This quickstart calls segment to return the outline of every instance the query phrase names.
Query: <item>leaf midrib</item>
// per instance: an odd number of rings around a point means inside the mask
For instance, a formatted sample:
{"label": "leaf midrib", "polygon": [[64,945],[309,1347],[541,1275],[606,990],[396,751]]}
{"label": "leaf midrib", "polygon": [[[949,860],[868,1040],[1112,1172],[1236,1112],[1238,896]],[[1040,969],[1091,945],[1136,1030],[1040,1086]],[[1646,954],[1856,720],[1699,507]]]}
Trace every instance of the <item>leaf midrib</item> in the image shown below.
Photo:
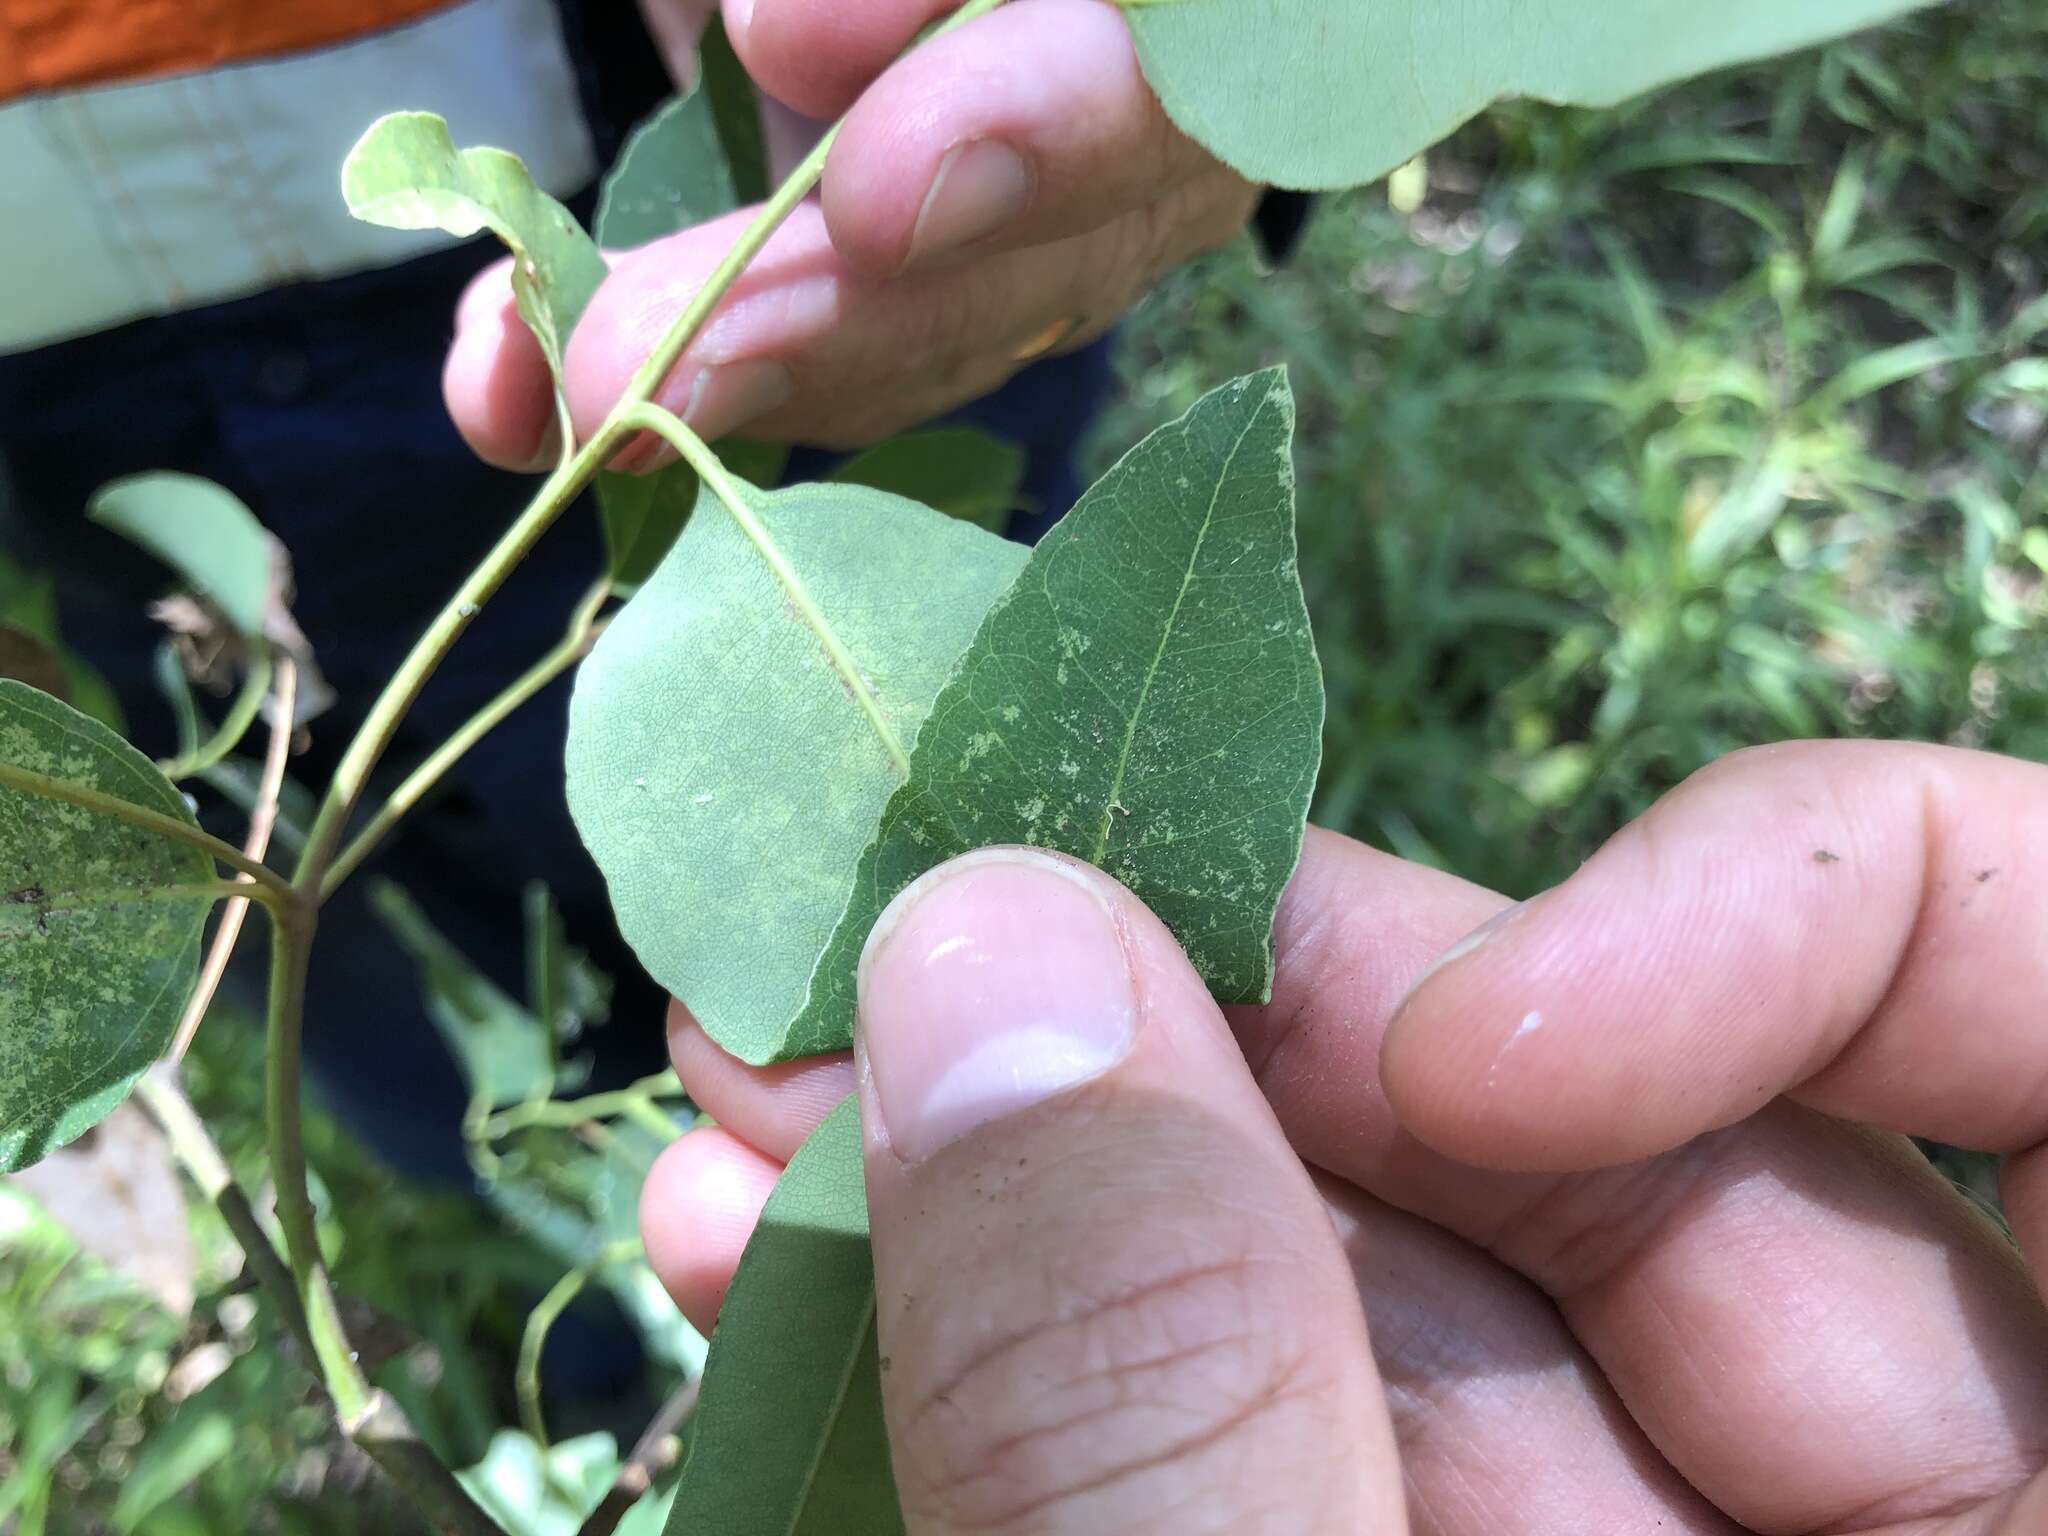
{"label": "leaf midrib", "polygon": [[874,1322],[876,1310],[876,1292],[871,1284],[867,1290],[858,1325],[851,1333],[852,1346],[847,1356],[825,1421],[827,1430],[817,1438],[809,1464],[806,1468],[783,1535],[794,1536],[806,1510],[828,1446],[832,1440],[852,1386],[858,1363],[865,1346],[867,1332]]}
{"label": "leaf midrib", "polygon": [[1091,862],[1101,867],[1138,727],[1196,569],[1219,504],[1221,492],[1241,448],[1265,412],[1265,401],[1250,416],[1223,461],[1188,559],[1181,586],[1163,624],[1160,639],[1131,712],[1103,810]]}

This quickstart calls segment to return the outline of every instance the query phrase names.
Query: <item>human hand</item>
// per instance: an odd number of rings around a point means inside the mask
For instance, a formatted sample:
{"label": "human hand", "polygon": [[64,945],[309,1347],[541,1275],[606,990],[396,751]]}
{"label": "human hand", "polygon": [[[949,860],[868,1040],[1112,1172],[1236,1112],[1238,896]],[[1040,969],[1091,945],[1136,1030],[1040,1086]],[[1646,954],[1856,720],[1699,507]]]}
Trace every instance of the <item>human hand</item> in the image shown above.
{"label": "human hand", "polygon": [[[946,0],[727,0],[724,17],[736,52],[766,93],[814,118],[849,112],[816,197],[797,210],[731,291],[655,397],[709,439],[743,428],[753,435],[849,448],[885,436],[991,391],[1029,360],[1094,340],[1164,271],[1230,237],[1249,217],[1257,192],[1175,129],[1143,80],[1123,17],[1100,0],[1018,0],[898,59],[919,29],[954,8]],[[753,216],[748,209],[619,255],[568,346],[563,383],[577,432],[594,431],[639,365]],[[543,466],[554,452],[551,385],[540,350],[513,312],[506,263],[498,263],[464,295],[443,388],[458,429],[481,457],[510,469]],[[658,463],[657,444],[646,439],[627,448],[631,468]],[[685,19],[703,0],[647,0]]]}
{"label": "human hand", "polygon": [[[911,1531],[1404,1531],[1514,1533],[1809,1531],[2038,1536],[2048,1519],[2048,1314],[2018,1252],[1903,1139],[1908,1131],[2005,1154],[2005,1208],[2038,1275],[2048,1249],[2048,768],[1913,744],[1810,743],[1738,753],[1692,779],[1555,889],[1516,909],[1476,887],[1314,830],[1278,916],[1273,1002],[1218,1012],[1159,922],[1105,875],[1043,854],[988,851],[943,866],[891,905],[862,965],[860,1078],[893,1462]],[[846,1058],[754,1070],[725,1057],[678,1008],[670,1032],[678,1071],[719,1127],[688,1134],[656,1165],[641,1206],[649,1258],[689,1316],[707,1329],[779,1165],[857,1077]]]}

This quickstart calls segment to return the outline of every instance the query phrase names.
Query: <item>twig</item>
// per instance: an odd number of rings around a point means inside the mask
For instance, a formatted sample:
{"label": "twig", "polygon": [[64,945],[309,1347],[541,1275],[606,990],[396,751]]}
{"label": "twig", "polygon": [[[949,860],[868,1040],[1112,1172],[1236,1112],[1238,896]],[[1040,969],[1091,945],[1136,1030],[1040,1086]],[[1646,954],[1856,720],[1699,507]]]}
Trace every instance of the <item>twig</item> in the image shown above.
{"label": "twig", "polygon": [[[222,760],[238,745],[254,723],[273,678],[273,659],[267,644],[254,649],[243,685],[219,729],[204,744],[196,745],[172,758],[159,760],[158,768],[167,778],[178,780],[198,774]],[[289,658],[279,658],[282,667],[293,666]]]}
{"label": "twig", "polygon": [[408,813],[467,751],[512,713],[585,656],[605,627],[595,616],[610,591],[609,580],[600,580],[588,591],[576,610],[563,640],[462,725],[401,782],[363,830],[348,843],[321,880],[319,895],[323,902],[361,864],[403,816]]}
{"label": "twig", "polygon": [[693,1412],[701,1391],[701,1374],[682,1382],[668,1397],[642,1433],[627,1461],[621,1466],[608,1493],[581,1525],[576,1536],[611,1536],[625,1516],[648,1491],[656,1478],[673,1466],[681,1451],[677,1432]]}
{"label": "twig", "polygon": [[515,1369],[515,1389],[523,1429],[545,1449],[549,1443],[541,1403],[540,1363],[548,1334],[559,1317],[603,1268],[640,1258],[644,1250],[636,1239],[623,1239],[605,1245],[592,1259],[565,1274],[530,1312],[522,1338]]}
{"label": "twig", "polygon": [[219,1211],[244,1254],[249,1271],[276,1308],[281,1320],[311,1358],[311,1338],[292,1278],[204,1124],[181,1089],[174,1062],[163,1061],[150,1068],[137,1083],[136,1096],[164,1132],[174,1157],[206,1199]]}
{"label": "twig", "polygon": [[[260,864],[266,855],[278,812],[278,806],[292,734],[296,694],[297,668],[288,656],[277,663],[275,674],[275,701],[267,756],[242,851],[250,859]],[[173,1064],[182,1061],[228,967],[250,906],[247,898],[235,898],[225,905],[196,989],[185,1008],[168,1053]]]}
{"label": "twig", "polygon": [[631,1112],[636,1104],[647,1104],[656,1099],[681,1095],[681,1085],[672,1069],[637,1080],[626,1087],[566,1100],[539,1100],[518,1104],[492,1115],[482,1122],[482,1135],[489,1140],[499,1140],[521,1129],[538,1126],[569,1127],[589,1121]]}

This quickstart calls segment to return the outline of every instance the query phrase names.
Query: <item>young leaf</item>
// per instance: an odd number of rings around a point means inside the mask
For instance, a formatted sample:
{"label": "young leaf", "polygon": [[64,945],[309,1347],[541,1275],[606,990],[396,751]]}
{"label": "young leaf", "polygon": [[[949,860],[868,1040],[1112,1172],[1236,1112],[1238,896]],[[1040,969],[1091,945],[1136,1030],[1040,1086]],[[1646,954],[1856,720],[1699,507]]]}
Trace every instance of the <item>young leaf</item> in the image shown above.
{"label": "young leaf", "polygon": [[857,956],[883,906],[916,876],[953,855],[993,843],[1027,843],[1081,856],[1121,879],[1169,925],[1218,999],[1263,1002],[1271,993],[1273,912],[1297,859],[1320,760],[1324,694],[1295,561],[1292,394],[1281,369],[1237,379],[1146,439],[1098,482],[1036,548],[1020,577],[990,611],[919,733],[907,778],[884,812],[790,1038],[822,1051],[850,1044]]}
{"label": "young leaf", "polygon": [[1709,6],[1694,0],[1639,0],[1591,7],[1578,0],[1476,0],[1456,7],[1420,0],[1122,0],[1146,78],[1180,128],[1250,180],[1298,188],[1334,188],[1367,183],[1393,170],[1504,95],[1522,95],[1564,104],[1610,105],[1653,87],[1725,65],[1797,48],[1904,13],[1927,0],[1729,0]]}
{"label": "young leaf", "polygon": [[464,239],[488,228],[509,247],[514,257],[513,286],[517,308],[559,376],[563,348],[580,314],[608,270],[596,246],[567,209],[535,184],[522,161],[507,151],[481,147],[456,150],[442,117],[422,112],[400,112],[378,119],[344,160],[341,186],[351,213],[362,221],[398,229],[438,229]]}
{"label": "young leaf", "polygon": [[102,487],[90,500],[87,516],[153,553],[179,573],[190,586],[215,604],[246,640],[260,640],[264,635],[272,572],[271,539],[248,507],[225,488],[195,475],[155,471],[118,479]]}
{"label": "young leaf", "polygon": [[669,1528],[671,1536],[757,1536],[768,1531],[800,1536],[884,1536],[904,1529],[891,1474],[881,1406],[874,1294],[857,1100],[850,1095],[799,1149],[767,1202],[726,1295],[707,1362],[687,1456]]}
{"label": "young leaf", "polygon": [[[190,893],[216,878],[205,852],[129,823],[35,794],[0,787],[0,1173],[23,1167],[81,1134],[124,1099],[137,1076],[166,1048],[197,978],[202,931],[213,897]],[[148,760],[100,723],[18,682],[0,679],[0,762],[102,793],[189,823],[193,819],[181,796]]]}
{"label": "young leaf", "polygon": [[1022,500],[1020,492],[1027,460],[1021,447],[973,427],[960,426],[908,432],[878,444],[842,464],[830,477],[834,482],[865,485],[896,494],[1000,534]]}
{"label": "young leaf", "polygon": [[607,877],[622,930],[654,978],[687,1002],[712,1036],[744,1059],[762,1063],[818,1048],[786,1037],[817,958],[847,902],[859,853],[906,768],[910,744],[949,671],[988,609],[1024,563],[1025,551],[958,521],[868,488],[811,484],[776,493],[746,493],[773,549],[758,547],[715,499],[703,498],[668,558],[613,621],[578,673],[566,756],[568,799],[585,842]]}

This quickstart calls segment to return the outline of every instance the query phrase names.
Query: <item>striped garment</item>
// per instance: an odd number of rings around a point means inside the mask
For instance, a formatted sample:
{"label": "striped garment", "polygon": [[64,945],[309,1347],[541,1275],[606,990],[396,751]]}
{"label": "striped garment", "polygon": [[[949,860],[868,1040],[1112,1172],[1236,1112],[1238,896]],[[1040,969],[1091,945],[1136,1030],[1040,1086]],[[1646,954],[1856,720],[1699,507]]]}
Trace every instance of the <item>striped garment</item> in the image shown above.
{"label": "striped garment", "polygon": [[0,355],[287,285],[395,264],[451,242],[431,231],[404,235],[355,223],[338,193],[338,165],[361,130],[381,112],[418,107],[442,113],[459,143],[495,143],[521,154],[546,189],[564,195],[589,182],[597,163],[553,0],[0,0]]}

